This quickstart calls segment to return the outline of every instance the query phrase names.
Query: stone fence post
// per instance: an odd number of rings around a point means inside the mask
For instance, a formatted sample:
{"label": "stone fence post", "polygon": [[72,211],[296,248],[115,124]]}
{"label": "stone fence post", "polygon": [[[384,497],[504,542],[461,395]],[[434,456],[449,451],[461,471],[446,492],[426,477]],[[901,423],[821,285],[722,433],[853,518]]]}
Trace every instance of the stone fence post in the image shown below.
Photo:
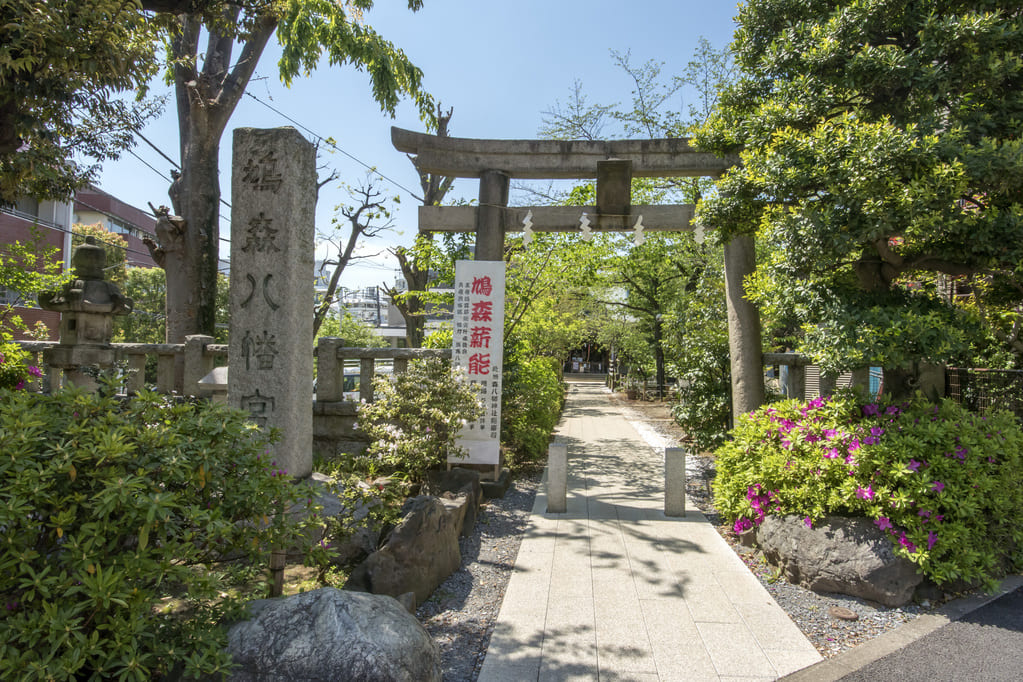
{"label": "stone fence post", "polygon": [[184,362],[183,385],[180,391],[182,395],[187,395],[203,397],[209,397],[210,391],[200,388],[199,381],[213,369],[214,364],[213,357],[206,354],[206,346],[213,343],[215,338],[205,335],[191,335],[185,337],[184,354]]}
{"label": "stone fence post", "polygon": [[344,345],[344,341],[340,338],[322,337],[318,340],[316,352],[317,366],[316,400],[321,401],[341,401],[343,397],[343,362],[338,361],[338,348]]}

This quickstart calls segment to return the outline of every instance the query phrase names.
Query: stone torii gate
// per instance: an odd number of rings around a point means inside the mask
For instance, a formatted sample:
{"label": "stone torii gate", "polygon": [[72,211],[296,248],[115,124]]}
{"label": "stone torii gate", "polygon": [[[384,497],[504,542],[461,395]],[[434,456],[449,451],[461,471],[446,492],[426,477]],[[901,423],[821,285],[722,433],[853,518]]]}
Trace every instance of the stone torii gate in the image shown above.
{"label": "stone torii gate", "polygon": [[[631,205],[631,178],[636,177],[717,177],[739,161],[737,157],[720,157],[694,150],[685,138],[600,141],[494,140],[442,137],[391,127],[392,143],[397,150],[411,155],[418,172],[451,177],[480,179],[479,205],[452,207],[421,206],[418,211],[420,232],[476,232],[475,260],[503,260],[505,232],[523,231],[528,215],[532,231],[633,231],[639,221],[644,231],[682,231],[694,229],[694,205]],[[764,400],[762,355],[759,312],[745,297],[742,280],[756,269],[753,238],[740,235],[725,245],[725,275],[734,413],[738,415],[760,407]],[[510,179],[596,179],[596,206],[557,206],[508,207]]]}

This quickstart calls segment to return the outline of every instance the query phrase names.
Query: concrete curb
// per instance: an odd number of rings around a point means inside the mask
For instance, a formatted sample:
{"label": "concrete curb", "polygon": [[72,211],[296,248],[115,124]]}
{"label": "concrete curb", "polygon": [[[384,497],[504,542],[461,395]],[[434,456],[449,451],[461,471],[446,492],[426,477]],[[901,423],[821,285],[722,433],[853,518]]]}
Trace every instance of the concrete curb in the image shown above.
{"label": "concrete curb", "polygon": [[912,643],[950,623],[1023,586],[1023,576],[1007,576],[995,593],[953,600],[942,606],[933,613],[921,616],[907,624],[868,642],[779,679],[789,682],[834,682]]}

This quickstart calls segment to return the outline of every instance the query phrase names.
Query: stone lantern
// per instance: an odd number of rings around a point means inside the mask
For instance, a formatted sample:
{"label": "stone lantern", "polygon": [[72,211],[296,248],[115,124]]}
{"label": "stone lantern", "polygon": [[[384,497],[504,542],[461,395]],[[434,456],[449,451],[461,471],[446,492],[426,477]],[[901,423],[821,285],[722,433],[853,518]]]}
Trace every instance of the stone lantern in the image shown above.
{"label": "stone lantern", "polygon": [[115,352],[110,344],[113,328],[113,316],[131,313],[133,301],[122,295],[117,285],[105,279],[106,256],[103,248],[97,244],[93,237],[87,237],[85,243],[75,248],[72,257],[74,279],[56,291],[40,293],[38,298],[41,308],[61,313],[59,345],[44,352],[44,360],[47,365],[64,371],[67,381],[83,387],[96,388],[95,379],[82,371],[86,367],[110,368],[114,365]]}

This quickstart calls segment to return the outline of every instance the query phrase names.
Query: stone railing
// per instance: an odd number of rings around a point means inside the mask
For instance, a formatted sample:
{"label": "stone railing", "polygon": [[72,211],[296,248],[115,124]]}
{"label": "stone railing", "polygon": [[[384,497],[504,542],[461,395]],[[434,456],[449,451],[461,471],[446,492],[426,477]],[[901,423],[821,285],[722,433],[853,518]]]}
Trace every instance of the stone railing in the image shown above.
{"label": "stone railing", "polygon": [[[313,352],[317,360],[317,379],[312,404],[314,450],[324,456],[333,457],[362,449],[368,444],[356,428],[358,403],[362,401],[371,402],[374,398],[372,377],[377,373],[377,362],[391,361],[394,374],[406,371],[410,360],[420,358],[451,358],[451,349],[407,349],[347,347],[340,338],[321,338]],[[200,385],[199,381],[211,373],[215,366],[227,364],[228,345],[213,343],[214,339],[208,336],[189,336],[184,344],[111,344],[117,365],[126,369],[122,390],[129,394],[139,391],[145,384],[145,370],[147,359],[155,356],[157,361],[156,390],[161,393],[208,397],[219,395],[226,399],[227,383],[207,380]],[[50,392],[62,384],[61,369],[44,366],[45,351],[58,346],[56,342],[18,342],[32,357],[31,363],[44,369],[43,379],[30,386],[30,390]],[[346,362],[352,367],[357,361],[360,378],[358,401],[345,396],[344,379]]]}
{"label": "stone railing", "polygon": [[[451,358],[451,349],[387,348],[370,348],[346,347],[342,338],[319,338],[315,354],[317,361],[317,374],[316,397],[318,402],[335,402],[344,400],[344,369],[346,360],[359,360],[359,377],[372,377],[376,372],[376,361],[381,360],[393,360],[393,373],[402,373],[407,369],[409,360],[431,358]],[[368,402],[373,400],[372,381],[360,381],[359,398]]]}
{"label": "stone railing", "polygon": [[[227,360],[228,345],[212,343],[213,338],[206,336],[189,336],[184,344],[163,344],[117,343],[109,345],[114,351],[115,363],[126,370],[123,388],[125,393],[136,393],[145,385],[145,369],[148,358],[153,356],[157,358],[156,390],[161,393],[176,393],[182,395],[199,395],[197,381],[212,370],[218,359]],[[19,341],[19,345],[31,354],[30,363],[44,369],[44,376],[37,387],[48,393],[62,384],[61,370],[44,365],[45,351],[60,345],[56,342],[44,341]],[[181,357],[185,367],[180,379],[176,379],[176,367]],[[192,387],[187,392],[184,387]]]}
{"label": "stone railing", "polygon": [[[161,344],[115,343],[110,346],[115,352],[115,363],[127,370],[123,390],[128,393],[138,392],[145,383],[145,368],[148,358],[156,356],[157,368],[155,387],[158,392],[193,396],[207,394],[197,383],[216,366],[226,364],[228,349],[227,344],[215,344],[212,337],[197,335],[187,337],[185,344]],[[401,373],[407,369],[409,360],[420,358],[451,358],[451,349],[407,349],[347,347],[343,339],[323,337],[313,351],[318,363],[316,397],[318,401],[335,402],[344,401],[344,374],[346,361],[357,360],[359,364],[359,374],[363,377],[372,377],[376,372],[376,362],[383,360],[392,360],[394,373]],[[61,384],[60,369],[44,366],[44,355],[47,350],[59,346],[55,341],[19,341],[19,345],[31,354],[31,363],[44,369],[44,376],[36,387],[47,392]],[[372,381],[362,381],[359,388],[361,400],[369,401],[373,399]],[[180,380],[176,380],[175,369],[180,359],[184,367]]]}

